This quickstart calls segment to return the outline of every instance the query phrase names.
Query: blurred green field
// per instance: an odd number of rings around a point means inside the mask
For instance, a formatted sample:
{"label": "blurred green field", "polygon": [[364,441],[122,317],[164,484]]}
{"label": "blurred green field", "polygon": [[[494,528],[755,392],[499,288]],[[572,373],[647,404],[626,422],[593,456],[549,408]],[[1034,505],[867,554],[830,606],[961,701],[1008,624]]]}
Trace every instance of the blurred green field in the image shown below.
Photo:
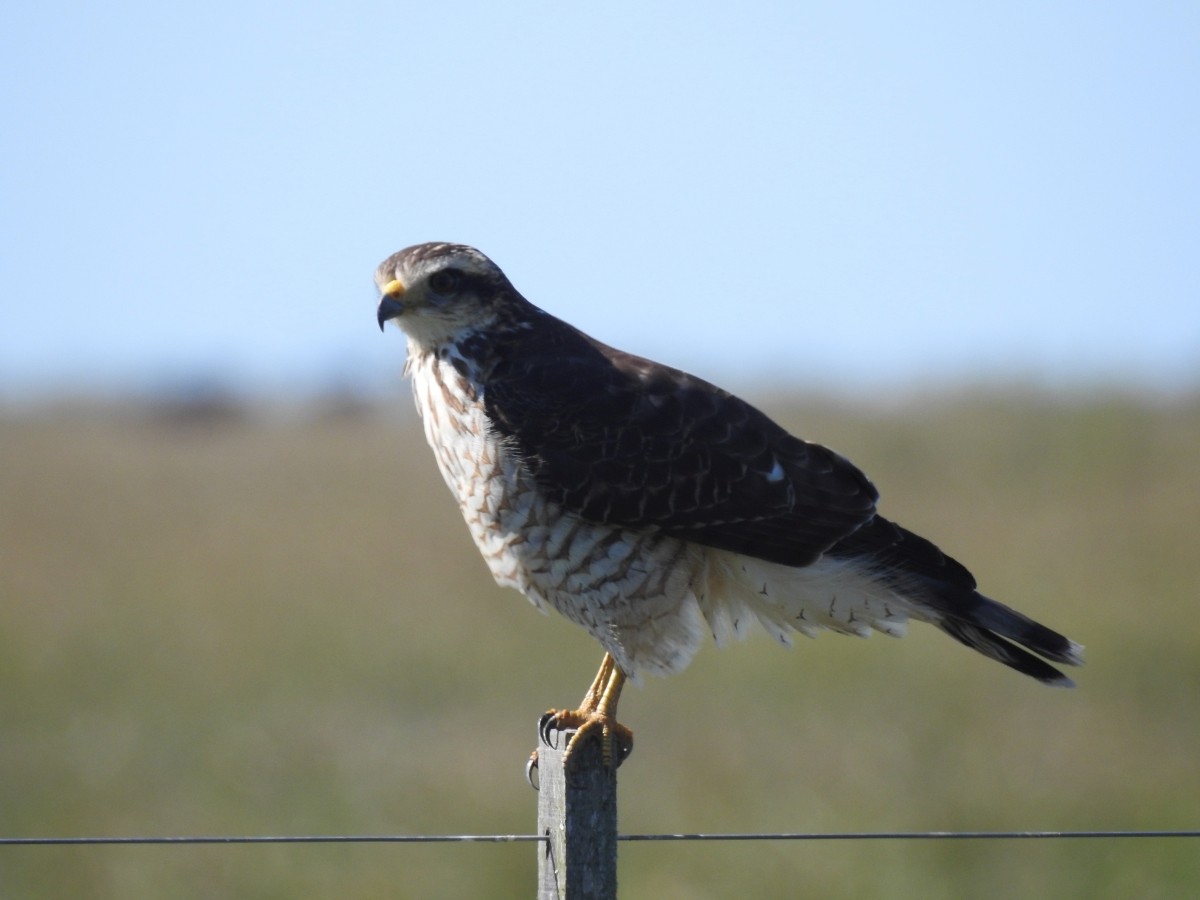
{"label": "blurred green field", "polygon": [[[360,410],[287,417],[172,415],[135,410],[13,413],[0,420],[0,833],[6,836],[363,833],[531,833],[537,804],[521,773],[542,710],[578,701],[602,652],[566,620],[540,616],[518,595],[491,583],[413,422]],[[882,512],[936,541],[971,567],[985,590],[1087,645],[1075,692],[1043,688],[918,625],[903,641],[825,636],[785,652],[762,636],[722,652],[707,648],[684,675],[626,691],[621,718],[637,732],[637,750],[620,775],[623,832],[1130,829],[1200,828],[1200,616],[1196,616],[1200,521],[1200,399],[1151,404],[1118,397],[1058,398],[1016,392],[927,398],[889,407],[762,403],[796,432],[842,450],[870,473],[884,494]],[[667,844],[622,844],[619,875],[624,898],[782,897],[886,898],[1194,896],[1200,889],[1200,841],[1182,840]],[[535,890],[535,848],[522,845],[0,847],[0,898],[530,898]]]}

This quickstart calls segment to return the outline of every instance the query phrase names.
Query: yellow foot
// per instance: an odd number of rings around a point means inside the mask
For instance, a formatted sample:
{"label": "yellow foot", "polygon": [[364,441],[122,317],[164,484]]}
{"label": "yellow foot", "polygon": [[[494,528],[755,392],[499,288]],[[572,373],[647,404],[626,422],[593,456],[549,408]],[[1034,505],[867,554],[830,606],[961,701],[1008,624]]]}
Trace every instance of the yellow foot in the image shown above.
{"label": "yellow foot", "polygon": [[616,721],[615,717],[596,710],[580,709],[576,710],[551,710],[544,714],[539,723],[539,729],[544,742],[548,739],[550,730],[567,731],[574,730],[563,757],[563,765],[569,771],[572,764],[573,751],[585,741],[599,738],[601,742],[602,762],[607,767],[619,767],[630,755],[633,745],[633,734],[630,729]]}
{"label": "yellow foot", "polygon": [[[601,743],[602,765],[614,769],[620,766],[631,753],[633,745],[632,731],[615,720],[617,705],[626,677],[610,653],[606,653],[597,675],[577,710],[550,710],[539,720],[539,732],[543,743],[549,743],[549,732],[554,731],[574,731],[563,755],[563,766],[570,772],[574,756],[573,751],[585,741],[598,738]],[[536,749],[526,765],[526,778],[534,787],[534,775],[538,766],[538,754]]]}

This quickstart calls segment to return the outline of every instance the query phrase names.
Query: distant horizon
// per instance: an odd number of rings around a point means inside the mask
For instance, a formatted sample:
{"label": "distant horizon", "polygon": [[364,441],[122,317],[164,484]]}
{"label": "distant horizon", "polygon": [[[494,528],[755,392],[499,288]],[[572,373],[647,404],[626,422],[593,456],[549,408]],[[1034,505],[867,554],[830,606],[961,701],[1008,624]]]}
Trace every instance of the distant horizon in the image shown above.
{"label": "distant horizon", "polygon": [[[120,382],[41,385],[34,389],[10,391],[0,382],[0,415],[25,411],[132,409],[157,410],[217,409],[223,407],[245,414],[260,410],[290,410],[303,412],[339,406],[398,412],[402,417],[416,416],[407,379],[397,370],[348,378],[341,369],[306,378],[303,383],[269,384],[230,377],[226,370],[219,368]],[[718,378],[714,382],[757,406],[797,404],[842,404],[857,408],[902,407],[927,403],[966,403],[996,399],[1017,402],[1033,400],[1070,404],[1117,401],[1130,401],[1154,405],[1188,403],[1200,397],[1200,378],[1164,384],[1153,380],[1100,378],[1047,379],[1020,372],[989,373],[973,372],[956,378],[920,376],[888,383],[822,384],[776,373]]]}

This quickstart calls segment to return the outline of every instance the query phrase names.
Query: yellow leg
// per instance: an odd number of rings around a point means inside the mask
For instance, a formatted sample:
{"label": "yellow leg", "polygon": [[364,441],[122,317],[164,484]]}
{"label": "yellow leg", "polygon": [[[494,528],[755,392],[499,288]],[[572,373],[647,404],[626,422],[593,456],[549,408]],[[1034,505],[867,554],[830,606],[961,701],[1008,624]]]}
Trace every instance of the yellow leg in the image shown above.
{"label": "yellow leg", "polygon": [[543,719],[543,727],[553,725],[561,730],[576,729],[564,755],[564,765],[570,765],[572,750],[582,740],[590,739],[600,734],[603,763],[607,766],[619,766],[630,754],[633,744],[632,731],[615,720],[617,707],[626,676],[607,652],[596,677],[585,695],[579,708],[574,710],[550,710]]}
{"label": "yellow leg", "polygon": [[615,661],[610,654],[606,653],[600,666],[599,671],[580,704],[579,710],[593,710],[597,708],[615,668]]}

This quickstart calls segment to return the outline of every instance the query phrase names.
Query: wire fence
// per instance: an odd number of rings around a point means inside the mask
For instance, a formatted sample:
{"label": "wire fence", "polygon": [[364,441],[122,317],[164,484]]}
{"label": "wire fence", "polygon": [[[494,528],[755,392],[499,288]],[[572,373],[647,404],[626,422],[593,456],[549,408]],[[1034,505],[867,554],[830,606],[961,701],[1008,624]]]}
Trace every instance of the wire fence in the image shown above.
{"label": "wire fence", "polygon": [[[868,840],[995,840],[1032,839],[1151,839],[1200,838],[1200,830],[1062,830],[1058,831],[964,831],[808,832],[619,834],[616,840],[628,842],[671,841],[845,841]],[[276,835],[150,836],[42,837],[0,837],[0,846],[160,845],[386,843],[518,843],[547,842],[547,836],[533,834],[460,834],[456,835]]]}

